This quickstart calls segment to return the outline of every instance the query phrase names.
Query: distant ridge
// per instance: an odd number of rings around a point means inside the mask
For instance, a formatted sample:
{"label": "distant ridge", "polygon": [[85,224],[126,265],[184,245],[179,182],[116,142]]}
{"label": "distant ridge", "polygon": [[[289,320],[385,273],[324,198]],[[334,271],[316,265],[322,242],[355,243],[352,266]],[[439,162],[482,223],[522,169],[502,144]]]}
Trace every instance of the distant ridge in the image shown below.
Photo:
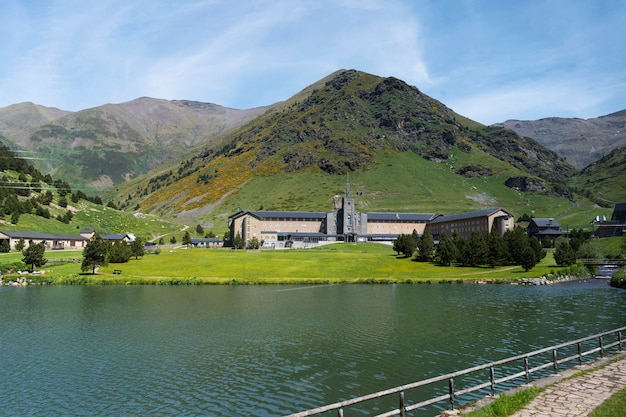
{"label": "distant ridge", "polygon": [[626,109],[600,117],[587,119],[551,117],[533,121],[509,120],[497,125],[513,130],[519,134],[533,138],[545,146],[553,150],[577,168],[581,169],[605,156],[613,150],[626,146]]}
{"label": "distant ridge", "polygon": [[53,175],[63,171],[63,177],[77,187],[95,191],[109,188],[145,173],[172,159],[180,157],[195,146],[205,144],[213,138],[265,112],[270,106],[244,110],[236,110],[213,104],[182,100],[172,101],[144,97],[124,103],[104,105],[75,112],[67,112],[27,103],[0,109],[0,129],[7,140],[16,150],[27,151],[38,159],[33,161],[39,170]]}

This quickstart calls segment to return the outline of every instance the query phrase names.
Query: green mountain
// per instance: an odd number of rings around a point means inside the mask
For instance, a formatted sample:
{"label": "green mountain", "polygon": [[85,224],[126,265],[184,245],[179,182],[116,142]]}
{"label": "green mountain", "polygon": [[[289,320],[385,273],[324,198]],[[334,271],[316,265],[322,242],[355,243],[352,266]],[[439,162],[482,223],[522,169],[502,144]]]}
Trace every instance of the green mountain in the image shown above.
{"label": "green mountain", "polygon": [[616,204],[626,202],[626,147],[622,147],[614,150],[599,160],[591,164],[575,175],[570,182],[571,187],[585,194],[599,205],[605,207],[613,208]]}
{"label": "green mountain", "polygon": [[[334,73],[266,112],[175,163],[164,166],[146,176],[118,185],[108,195],[119,205],[186,221],[225,226],[227,216],[240,208],[274,210],[327,210],[333,203],[333,196],[343,192],[345,182],[349,181],[358,192],[357,202],[363,209],[384,211],[453,212],[501,205],[515,212],[549,216],[568,213],[575,202],[567,183],[576,170],[556,154],[532,139],[520,136],[507,128],[482,126],[455,113],[440,102],[395,78],[383,78],[353,70],[344,70]],[[591,204],[578,203],[580,216],[591,215]]]}
{"label": "green mountain", "polygon": [[0,109],[0,126],[16,151],[26,151],[34,157],[33,162],[40,171],[54,175],[59,173],[76,188],[86,189],[89,193],[105,189],[145,173],[169,160],[181,157],[191,147],[208,142],[214,137],[255,117],[268,108],[258,108],[246,110],[235,110],[212,104],[187,101],[172,101],[144,98],[120,104],[109,104],[73,113],[58,111],[32,105],[19,105],[19,111],[10,108]]}
{"label": "green mountain", "polygon": [[131,212],[123,212],[104,205],[98,196],[89,196],[79,190],[72,190],[68,183],[60,179],[54,179],[49,175],[43,175],[26,160],[20,157],[8,147],[6,138],[0,136],[0,231],[20,231],[77,235],[80,230],[93,229],[103,234],[110,233],[124,233],[132,230],[136,235],[149,239],[154,239],[177,232],[181,229],[181,225],[152,216],[136,216]]}
{"label": "green mountain", "polygon": [[457,114],[438,101],[395,78],[384,78],[353,70],[340,70],[309,86],[284,102],[258,109],[235,110],[204,103],[143,98],[120,104],[110,104],[73,113],[26,103],[0,109],[0,129],[11,134],[4,142],[17,151],[29,151],[40,172],[58,174],[75,189],[98,194],[104,201],[129,213],[140,211],[148,215],[213,229],[218,233],[226,229],[227,217],[239,209],[323,211],[332,209],[336,196],[342,194],[349,181],[360,210],[452,213],[501,205],[514,213],[556,218],[570,228],[586,226],[595,215],[610,215],[612,201],[621,201],[624,185],[619,172],[619,152],[579,172],[564,159],[535,140],[500,126],[484,126]]}

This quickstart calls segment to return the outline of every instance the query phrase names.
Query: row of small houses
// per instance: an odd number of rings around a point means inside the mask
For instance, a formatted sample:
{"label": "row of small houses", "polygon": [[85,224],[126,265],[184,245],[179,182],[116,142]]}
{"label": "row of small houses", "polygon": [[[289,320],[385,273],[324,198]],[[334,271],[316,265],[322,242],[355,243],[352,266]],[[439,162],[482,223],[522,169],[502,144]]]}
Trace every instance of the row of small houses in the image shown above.
{"label": "row of small houses", "polygon": [[[67,249],[74,250],[78,250],[83,249],[94,235],[96,231],[83,231],[78,235],[54,234],[28,232],[8,231],[0,231],[0,241],[4,240],[8,240],[10,249],[14,250],[19,242],[23,242],[25,248],[32,244],[43,243],[47,250],[63,250]],[[111,234],[103,235],[102,238],[113,243],[121,241],[129,243],[135,240],[135,236],[130,232],[125,234]]]}
{"label": "row of small houses", "polygon": [[[47,250],[82,250],[94,235],[96,231],[83,231],[78,235],[36,233],[30,232],[6,231],[0,231],[0,241],[8,241],[11,250],[15,250],[19,243],[23,242],[24,248],[28,247],[30,244],[43,243]],[[191,238],[192,245],[196,247],[219,247],[223,246],[223,241],[215,238]],[[108,234],[100,236],[111,243],[120,242],[132,243],[136,239],[133,233],[127,233],[125,234]],[[148,249],[156,244],[149,242],[146,245]]]}

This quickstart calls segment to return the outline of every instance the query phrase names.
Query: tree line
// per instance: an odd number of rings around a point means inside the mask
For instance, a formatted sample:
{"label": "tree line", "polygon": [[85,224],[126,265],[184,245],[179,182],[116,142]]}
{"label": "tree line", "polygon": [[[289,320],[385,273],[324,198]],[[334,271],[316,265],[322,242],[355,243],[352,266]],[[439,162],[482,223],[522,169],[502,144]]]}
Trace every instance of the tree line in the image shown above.
{"label": "tree line", "polygon": [[[0,141],[0,153],[2,157],[0,161],[0,171],[13,171],[17,173],[17,179],[14,177],[10,178],[6,175],[0,176],[0,219],[9,216],[11,224],[17,224],[21,215],[26,214],[33,214],[48,219],[52,217],[49,207],[54,200],[52,189],[56,191],[57,199],[56,203],[63,208],[68,207],[68,198],[74,203],[78,203],[82,199],[101,205],[103,204],[99,196],[91,197],[80,191],[73,191],[68,183],[58,179],[54,180],[49,174],[44,175],[26,161],[20,158]],[[55,218],[59,221],[67,224],[71,222],[74,214],[69,210],[62,214],[58,214]]]}
{"label": "tree line", "polygon": [[486,235],[476,232],[472,233],[470,239],[466,240],[456,231],[449,237],[445,231],[441,233],[437,245],[427,228],[420,237],[415,230],[412,234],[400,234],[393,245],[394,251],[407,257],[415,257],[415,261],[432,262],[447,266],[454,264],[461,266],[487,266],[520,265],[527,271],[533,268],[539,261],[545,257],[546,253],[539,241],[534,237],[529,237],[522,228],[516,227],[515,229],[506,231],[503,235],[493,231]]}
{"label": "tree line", "polygon": [[133,257],[137,259],[145,254],[144,246],[144,242],[142,238],[138,237],[129,244],[124,241],[111,242],[102,238],[99,234],[95,233],[83,250],[83,258],[80,269],[84,272],[90,272],[94,275],[97,268],[106,266],[110,263],[124,263],[129,261]]}

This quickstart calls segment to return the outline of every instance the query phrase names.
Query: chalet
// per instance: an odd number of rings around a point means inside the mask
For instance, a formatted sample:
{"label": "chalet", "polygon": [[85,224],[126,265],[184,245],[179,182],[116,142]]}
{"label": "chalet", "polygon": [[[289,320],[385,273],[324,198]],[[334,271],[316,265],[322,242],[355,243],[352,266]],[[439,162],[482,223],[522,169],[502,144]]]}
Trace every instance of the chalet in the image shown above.
{"label": "chalet", "polygon": [[463,239],[469,240],[473,232],[477,232],[486,235],[493,231],[503,235],[506,231],[514,229],[514,216],[509,212],[501,208],[491,208],[483,210],[443,216],[445,215],[440,215],[431,221],[427,225],[430,234],[437,240],[442,233],[446,232],[447,236],[451,237],[457,231]]}
{"label": "chalet", "polygon": [[26,248],[32,244],[43,243],[46,249],[46,250],[83,249],[89,241],[87,237],[80,235],[48,234],[40,233],[5,231],[0,231],[0,240],[8,240],[10,248],[14,250],[17,243],[22,239]]}
{"label": "chalet", "polygon": [[526,229],[527,234],[532,237],[535,237],[546,246],[553,246],[556,239],[565,234],[561,230],[560,224],[554,218],[532,218]]}

